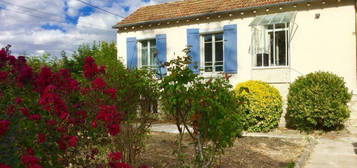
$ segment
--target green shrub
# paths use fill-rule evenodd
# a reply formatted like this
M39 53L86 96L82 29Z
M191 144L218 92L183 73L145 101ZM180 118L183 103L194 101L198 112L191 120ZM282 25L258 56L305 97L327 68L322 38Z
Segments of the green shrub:
M343 78L328 72L315 72L298 78L295 82L290 85L288 97L288 105L286 118L287 120L288 127L294 128L305 131L318 130L324 130L326 131L341 128L344 121L348 118L350 113L347 104L350 100L352 95L348 91L348 89L345 85Z
M244 123L244 129L250 132L267 132L276 127L277 127L282 113L282 98L280 95L279 91L275 88L264 82L260 81L250 81L239 83L234 89L237 94L247 100L247 104L244 105L242 110ZM247 88L249 91L244 91L240 93L238 92L243 88Z
M206 79L193 73L187 66L190 62L190 57L186 56L174 59L169 62L165 63L169 73L161 80L161 98L160 103L165 114L173 118L179 131L179 135L177 141L177 150L174 152L180 165L174 167L185 167L187 160L184 156L182 143L184 132L187 132L191 138L195 146L194 161L193 159L194 167L215 167L214 164L225 149L232 146L236 138L241 134L242 130L239 108L241 102L237 100L237 96L231 89L232 87L227 80L222 77L211 79ZM192 130L188 128L191 126Z

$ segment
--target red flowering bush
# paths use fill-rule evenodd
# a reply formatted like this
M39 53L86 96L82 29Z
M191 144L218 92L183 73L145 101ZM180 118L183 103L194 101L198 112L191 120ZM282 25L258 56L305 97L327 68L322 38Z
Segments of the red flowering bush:
M117 104L117 94L118 90L112 86L113 82L106 82L110 77L106 76L106 68L98 66L92 57L85 57L83 69L83 79L79 81L73 78L68 70L64 69L53 71L47 67L43 67L38 71L34 71L27 63L25 58L20 56L17 58L9 54L9 47L0 50L0 168L15 167L37 168L46 167L63 167L79 165L82 167L100 167L125 168L130 166L123 161L121 152L110 153L108 159L104 160L99 156L109 151L100 151L97 149L98 145L112 143L112 139L120 139L121 123L129 118L124 108L120 108Z

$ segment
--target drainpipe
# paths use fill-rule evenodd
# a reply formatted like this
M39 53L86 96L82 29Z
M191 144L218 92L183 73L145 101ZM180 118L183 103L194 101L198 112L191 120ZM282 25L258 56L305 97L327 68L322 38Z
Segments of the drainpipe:
M357 89L357 0L355 0L355 36L356 40L355 43L356 47L355 45L356 49L356 66L355 64L356 68L356 82L355 86L356 88L354 89ZM357 93L352 93L355 94Z

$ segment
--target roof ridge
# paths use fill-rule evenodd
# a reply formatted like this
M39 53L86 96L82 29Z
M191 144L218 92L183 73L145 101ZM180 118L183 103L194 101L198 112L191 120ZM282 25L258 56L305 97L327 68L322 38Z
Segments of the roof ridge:
M232 11L242 9L249 9L262 7L266 6L279 5L290 3L299 2L314 1L316 0L180 0L178 1L170 2L159 4L147 6L138 9L127 17L120 21L114 28L120 28L118 27L128 26L147 23L153 22L157 22L174 19L178 19L182 18L213 14L216 13L221 13L227 11Z

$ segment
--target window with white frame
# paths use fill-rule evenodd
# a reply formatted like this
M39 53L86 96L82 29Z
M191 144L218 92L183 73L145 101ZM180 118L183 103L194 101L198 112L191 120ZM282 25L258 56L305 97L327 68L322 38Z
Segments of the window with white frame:
M224 63L223 50L224 41L223 38L223 33L215 33L213 34L203 34L201 37L203 45L203 50L202 54L203 66L205 72L223 72L223 61Z
M283 24L279 24L265 25L264 37L262 38L260 43L265 43L267 44L263 44L264 48L263 48L259 51L257 51L256 56L256 66L259 67L285 66L288 66L289 58L289 49L288 51L289 42L288 38L289 34L289 26L288 22Z
M151 39L149 40L145 40L139 41L139 63L141 68L157 69L156 49L156 41L155 39Z
M252 28L252 42L250 50L253 56L253 62L255 67L285 67L289 66L290 52L290 43L292 39L297 28L295 21L296 12L286 12L284 13L278 13L266 15L257 16L250 24Z

